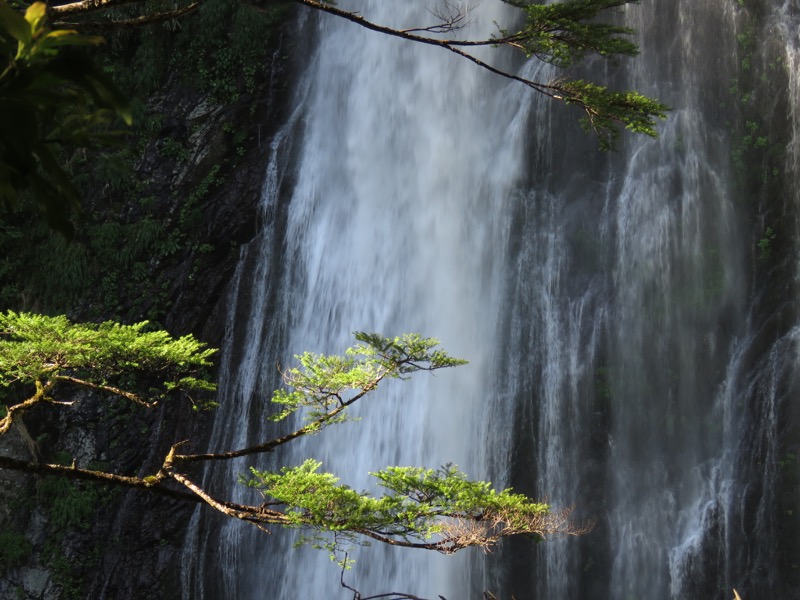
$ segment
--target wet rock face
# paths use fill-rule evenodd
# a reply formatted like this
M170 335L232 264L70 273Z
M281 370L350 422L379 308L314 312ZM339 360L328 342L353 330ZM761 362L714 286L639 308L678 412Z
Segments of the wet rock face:
M196 215L184 247L153 268L169 281L164 326L174 334L192 333L218 348L223 338L227 286L235 270L240 247L255 236L258 225L258 208L272 134L289 104L292 61L274 60L261 72L257 90L225 105L191 90L173 78L148 103L148 113L161 115L161 128L145 146L135 166L137 180L144 183L142 194L153 197L158 215L167 223L175 223L188 201L194 203ZM137 492L50 481L14 472L0 472L0 532L11 532L0 537L0 598L38 600L180 598L179 562L181 542L194 506ZM77 466L101 468L124 474L144 475L158 469L171 443L188 438L199 448L212 413L195 413L186 402L171 402L151 412L87 395L70 409L48 406L25 413L24 427L0 438L0 453L29 460L39 459L38 446L74 459ZM282 56L291 56L291 22L273 42ZM109 201L107 187L100 185L96 198L100 203ZM65 507L74 505L76 513L64 513Z

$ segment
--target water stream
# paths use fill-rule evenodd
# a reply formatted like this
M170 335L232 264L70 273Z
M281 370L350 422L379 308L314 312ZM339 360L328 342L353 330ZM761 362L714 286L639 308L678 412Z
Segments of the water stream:
M781 597L797 577L784 572L778 511L791 445L780 419L797 418L795 365L800 331L796 320L798 193L790 183L800 174L799 7L790 0L749 10L733 0L675 0L629 7L619 16L638 31L641 55L613 74L614 80L659 98L674 108L658 140L626 138L618 154L602 155L575 123L576 114L439 50L414 46L326 17L310 20L316 48L297 88L294 113L274 140L262 205L262 233L243 252L232 296L221 378L222 402L211 445L235 447L266 433L263 402L278 381L276 366L302 350L342 352L355 330L433 335L470 365L436 376L385 387L356 411L363 421L338 426L271 460L293 465L312 455L354 488L370 487L366 472L392 464L434 466L453 461L470 475L549 499L556 506L576 505L575 518L595 521L591 535L536 545L511 543L490 557L468 552L456 558L373 547L357 551L349 581L366 595L398 590L428 597L475 598L486 588L505 598L728 598L734 586L748 598ZM260 534L239 523L221 523L198 510L187 543L182 593L187 598L338 598L338 569L323 552L291 549L291 536ZM416 26L430 18L424 1L368 4L364 16L400 27ZM474 8L469 35L484 36L513 13L502 2L486 1ZM205 474L207 485L227 486L247 465L240 463ZM751 73L771 68L766 83Z

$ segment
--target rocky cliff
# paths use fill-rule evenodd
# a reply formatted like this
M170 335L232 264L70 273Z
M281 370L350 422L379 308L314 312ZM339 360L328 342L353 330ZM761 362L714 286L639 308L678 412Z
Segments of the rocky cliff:
M78 290L66 295L60 305L45 294L21 293L2 308L66 312L75 319L139 321L149 317L174 334L193 333L213 347L221 344L228 287L242 247L254 236L258 226L258 207L271 137L289 104L291 71L298 58L293 32L298 24L290 15L269 39L266 60L253 73L246 90L225 99L193 86L187 73L165 73L160 87L146 99L140 111L152 130L128 141L129 168L114 182L83 153L73 154L86 196L84 214L90 226L80 229L76 240L67 246L47 231L36 263L50 245L61 249L64 262L53 277L76 272ZM3 472L0 492L0 598L63 600L75 598L176 598L181 594L175 563L192 506L137 492ZM22 425L0 440L0 452L24 458L67 462L129 474L142 474L161 462L167 448L179 438L201 442L211 414L193 412L188 403L175 402L150 412L84 395L74 408L57 410L50 406L27 413ZM39 289L21 284L14 269L0 270L5 291ZM0 245L16 244L15 226L25 227L24 219L7 218ZM120 262L113 270L103 263L103 253Z

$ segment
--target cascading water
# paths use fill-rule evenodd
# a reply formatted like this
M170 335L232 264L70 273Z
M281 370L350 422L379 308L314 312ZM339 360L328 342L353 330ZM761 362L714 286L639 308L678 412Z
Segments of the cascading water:
M319 42L297 96L298 112L273 144L274 158L294 154L285 172L271 167L270 174L293 179L289 202L277 196L287 186L275 181L265 188L265 229L243 257L222 371L222 402L212 445L237 444L262 432L270 389L278 385L275 363L289 364L291 354L306 350L337 353L353 343L353 330L377 331L390 336L412 331L439 337L452 355L469 357L470 364L453 372L385 387L354 412L364 420L336 427L277 457L278 464L295 465L312 456L354 488L371 488L367 473L393 464L435 466L454 461L478 478L485 477L482 456L486 441L475 420L490 391L486 363L493 347L497 305L494 295L502 275L500 255L493 250L499 233L508 227L504 204L522 166L526 94L436 49L413 46L367 32L335 19L322 18L319 24ZM197 514L187 546L190 555L213 547L214 565L222 563L222 575L209 573L209 566L184 570L184 597L264 598L334 598L339 569L322 552L290 549L287 536L252 533L238 523L224 525L219 533ZM352 583L367 591L401 590L466 597L468 577L452 575L463 561L374 547L356 554ZM424 3L387 3L370 9L369 17L401 27L431 20ZM473 11L470 35L487 35L510 11L501 3ZM234 480L244 462L206 474L206 484ZM295 152L283 145L302 138L302 148Z
M783 116L770 94L787 94L781 83L748 87L747 77L756 69L782 63L771 46L754 42L765 38L795 55L797 9L760 7L750 19L736 2L674 2L627 8L624 20L640 32L641 55L631 65L627 84L674 107L658 142L634 140L606 165L594 170L572 162L522 199L506 299L510 345L501 364L511 366L503 376L522 404L516 413L529 422L517 438L516 447L529 447L532 457L518 457L512 480L528 481L535 492L578 504L580 514L597 519L596 531L582 539L543 544L525 572L518 556L504 586L524 598L729 598L735 586L747 597L786 597L790 576L780 572L776 532L779 449L781 434L777 414L797 414L784 407L799 390L792 374L796 360L796 332L790 319L765 337L763 291L754 289L753 233L765 209L750 193L765 193L767 177L777 178L779 169L753 150L753 144L781 146ZM781 218L796 219L796 191L793 200L780 208ZM748 169L760 174L760 185L748 184ZM795 298L788 296L783 310L795 312ZM505 357L527 356L524 368ZM754 270L762 269L769 258L762 252ZM770 75L780 80L786 73L776 67ZM787 263L797 259L787 243ZM788 164L790 177L797 177L796 165Z
M366 594L397 591L455 599L476 597L488 587L504 598L722 599L736 586L745 598L786 597L797 576L782 571L790 545L778 532L781 497L792 493L792 441L780 419L798 420L791 403L800 383L793 374L799 338L796 305L800 196L790 182L800 176L800 47L796 2L748 9L731 0L677 0L627 7L620 18L637 30L642 54L627 65L627 85L674 106L659 140L626 139L618 155L603 156L574 123L575 112L543 104L526 88L495 78L444 52L403 43L330 18L319 19L315 52L298 88L293 115L275 139L263 202L263 232L243 253L235 286L221 376L221 403L211 446L221 450L266 435L263 403L279 382L274 365L301 351L338 352L351 343L353 330L436 335L451 353L471 360L465 368L384 388L356 411L363 421L338 426L272 459L274 468L314 457L354 488L370 487L366 472L392 464L434 466L454 460L469 475L576 507L576 518L596 520L591 535L537 545L508 544L492 557L448 558L375 547L358 552L350 581ZM216 523L205 511L196 513L187 543L183 598L337 598L338 569L320 552L291 549L290 535L263 536L240 523ZM366 17L401 28L427 22L426 3L408 1L364 7ZM513 15L504 3L487 1L473 11L469 35L484 36ZM208 471L206 485L229 486L246 462ZM774 80L759 98L757 70L769 66ZM780 222L782 260L767 255Z

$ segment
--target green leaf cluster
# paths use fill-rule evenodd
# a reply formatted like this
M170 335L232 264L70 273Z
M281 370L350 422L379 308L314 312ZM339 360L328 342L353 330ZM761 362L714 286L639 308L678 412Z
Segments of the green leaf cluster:
M517 0L508 2L524 11L527 17L524 28L512 36L506 30L501 30L500 37L512 37L518 40L519 46L527 55L562 68L571 67L585 58L587 54L596 54L606 57L638 55L638 47L625 37L634 33L631 28L595 21L601 11L620 7L627 4L636 4L640 0L573 0L548 4L533 4L528 1Z
M481 520L489 515L503 514L510 511L521 518L545 514L549 509L548 505L531 501L526 495L513 493L511 488L498 492L492 488L491 483L480 481L471 481L453 465L445 465L438 469L427 469L416 467L389 467L384 470L372 473L380 482L382 486L390 490L403 499L405 504L412 501L416 506L425 506L425 516L458 516Z
M259 491L264 499L253 519L257 523L274 524L306 531L298 543L328 550L332 558L347 567L346 549L350 543L362 544L375 540L392 545L427 549L449 554L470 546L488 548L504 537L521 534L541 541L545 535L577 532L566 521L568 510L552 513L549 506L507 489L498 492L487 482L470 480L450 463L438 469L411 467L389 467L371 474L384 493L377 495L341 484L335 475L320 471L321 461L310 459L298 466L268 472L252 467L249 474L240 477L240 482ZM385 378L406 379L413 373L461 365L467 361L452 357L438 347L438 340L414 334L391 338L372 333L357 332L355 336L358 342L342 356L307 353L297 356L300 365L285 372L284 377L291 390L279 390L272 399L286 408L274 418L281 419L301 408L306 409L309 422L299 429L274 441L225 455L232 458L255 452L264 452L342 420L346 408L371 391Z
M440 537L448 543L456 543L450 531L453 522L488 522L498 518L510 527L525 530L533 520L549 512L548 505L532 501L524 495L505 490L498 492L488 482L472 481L450 464L437 469L427 469L415 467L390 467L372 474L389 493L376 496L339 484L339 479L330 473L318 472L321 462L307 459L301 466L282 468L279 473L266 472L251 468L251 478L243 478L244 483L261 491L268 506L285 506L286 526L336 533L344 540L354 542L355 536L342 534L373 533L385 538L395 538L409 543L435 544ZM440 550L449 550L445 544Z
M172 66L187 75L187 84L197 87L221 102L237 101L243 93L254 93L258 71L262 69L266 58L266 41L280 22L284 19L289 2L269 2L257 11L249 4L233 0L206 0L199 8L197 18L186 24L186 30L175 35L175 48L172 58Z
M406 334L399 337L389 338L375 333L355 332L355 338L361 343L346 351L349 356L364 356L369 361L379 364L382 368L386 368L392 377L402 377L420 370L432 370L453 367L467 364L467 360L451 357L445 350L436 347L441 343L438 339L430 337L424 337L418 334Z
M156 399L173 390L180 389L189 391L212 390L216 388L202 372L211 365L210 357L215 352L190 335L174 338L164 331L146 331L147 321L131 325L123 325L113 322L93 323L72 323L64 315L55 317L8 311L0 314L0 385L7 387L14 383L31 384L39 381L71 378L99 386L121 386L138 391L146 384L159 386L146 391L150 398Z
M71 235L74 229L71 220L79 201L78 193L68 174L59 163L57 153L64 145L80 147L111 143L117 134L109 129L116 115L130 125L132 118L128 102L109 79L97 69L87 55L78 51L76 47L97 45L103 40L99 37L82 35L72 30L50 30L46 23L46 4L39 2L30 5L23 16L11 8L5 0L0 0L0 206L9 209L18 204L21 193L30 189L49 224L66 235Z
M601 147L606 150L614 148L619 139L620 133L617 125L621 124L626 130L647 135L653 138L657 137L654 118L664 119L668 110L666 106L637 92L613 92L604 87L581 80L564 82L565 102L582 106L586 113L581 122L584 128L597 133Z
M273 395L272 402L283 407L270 418L275 421L282 420L300 409L306 409L305 419L322 426L347 419L342 412L328 417L331 410L343 408L373 389L385 378L404 378L417 371L424 370L429 371L461 365L468 361L452 357L439 347L439 340L414 334L391 338L372 333L356 332L355 337L360 343L348 349L344 355L322 355L308 352L295 356L300 365L283 372L284 380L290 389L277 389Z
M391 467L371 474L386 492L378 496L340 484L338 478L330 473L320 472L321 462L311 459L296 467L284 467L275 472L251 468L249 475L240 477L241 482L260 491L265 499L259 517L263 522L314 531L314 535L300 538L300 542L331 551L334 558L340 560L344 545L372 539L391 544L430 549L448 553L472 545L489 547L502 537L520 533L536 536L555 530L541 520L549 514L549 507L510 490L496 491L488 482L472 481L450 464L438 469L410 467ZM285 372L283 377L291 390L277 390L272 401L285 407L274 419L279 420L300 409L305 409L307 424L296 431L272 442L254 447L254 451L268 451L277 446L345 419L344 410L353 403L375 389L384 378L407 379L412 373L462 365L465 361L451 356L439 347L438 340L413 334L393 338L371 333L357 332L355 336L358 342L341 356L305 353L296 357L300 365ZM324 533L333 534L332 541Z
M37 497L42 506L47 507L47 513L50 524L57 529L62 531L71 528L88 529L92 523L92 518L102 498L101 489L81 482L72 482L64 478L52 477L46 477L37 483Z
M33 549L32 545L23 534L8 530L2 530L0 533L0 573L17 567L25 563L28 559Z
M544 4L527 0L504 0L525 12L525 26L515 33L501 28L496 38L498 45L511 46L524 52L528 58L533 57L563 69L575 67L591 54L613 60L638 55L638 46L628 38L635 32L631 28L599 21L600 14L630 4L638 4L640 0L569 0ZM621 128L657 138L656 121L665 119L669 107L634 91L614 92L603 86L580 80L561 77L547 84L534 83L532 87L550 96L581 107L586 115L580 121L585 130L596 132L602 150L614 149L619 140Z
M496 491L489 482L471 481L451 464L437 469L394 467L371 473L382 493L376 494L342 485L332 473L320 472L321 462L311 459L296 467L282 467L278 472L253 469L239 481L259 492L265 501L256 506L218 500L181 473L181 465L211 460L228 460L262 454L342 419L344 410L387 378L405 379L416 371L430 371L465 363L438 348L438 340L412 335L390 338L375 334L357 333L358 343L342 356L307 354L299 355L300 365L284 374L294 391L276 394L275 400L286 405L286 412L306 408L313 420L291 433L250 447L215 453L179 454L176 449L184 443L173 444L158 472L140 478L121 476L101 470L39 465L46 472L152 490L173 495L181 493L161 486L168 478L181 483L220 512L260 527L275 525L312 532L299 540L330 551L333 558L347 567L347 547L352 543L363 544L373 540L392 545L451 553L470 546L490 548L504 537L522 535L539 540L552 534L580 533L566 524L567 511L551 512L550 507L509 490ZM139 372L164 379L162 388L214 389L206 379L195 377L191 371L208 366L211 352L189 335L176 339L161 331L146 332L144 323L127 326L116 323L74 324L65 318L10 312L0 313L0 384L7 388L27 383L37 390L29 399L10 405L0 425L0 434L6 432L17 415L39 402L57 401L50 397L57 382L97 389L152 406L159 393L150 389L144 402L126 391L137 387L132 379ZM40 497L52 502L51 521L61 529L87 526L99 498L94 488L74 487L61 478L46 478L39 488ZM115 379L121 380L120 387L107 383ZM17 461L5 462L17 469Z

